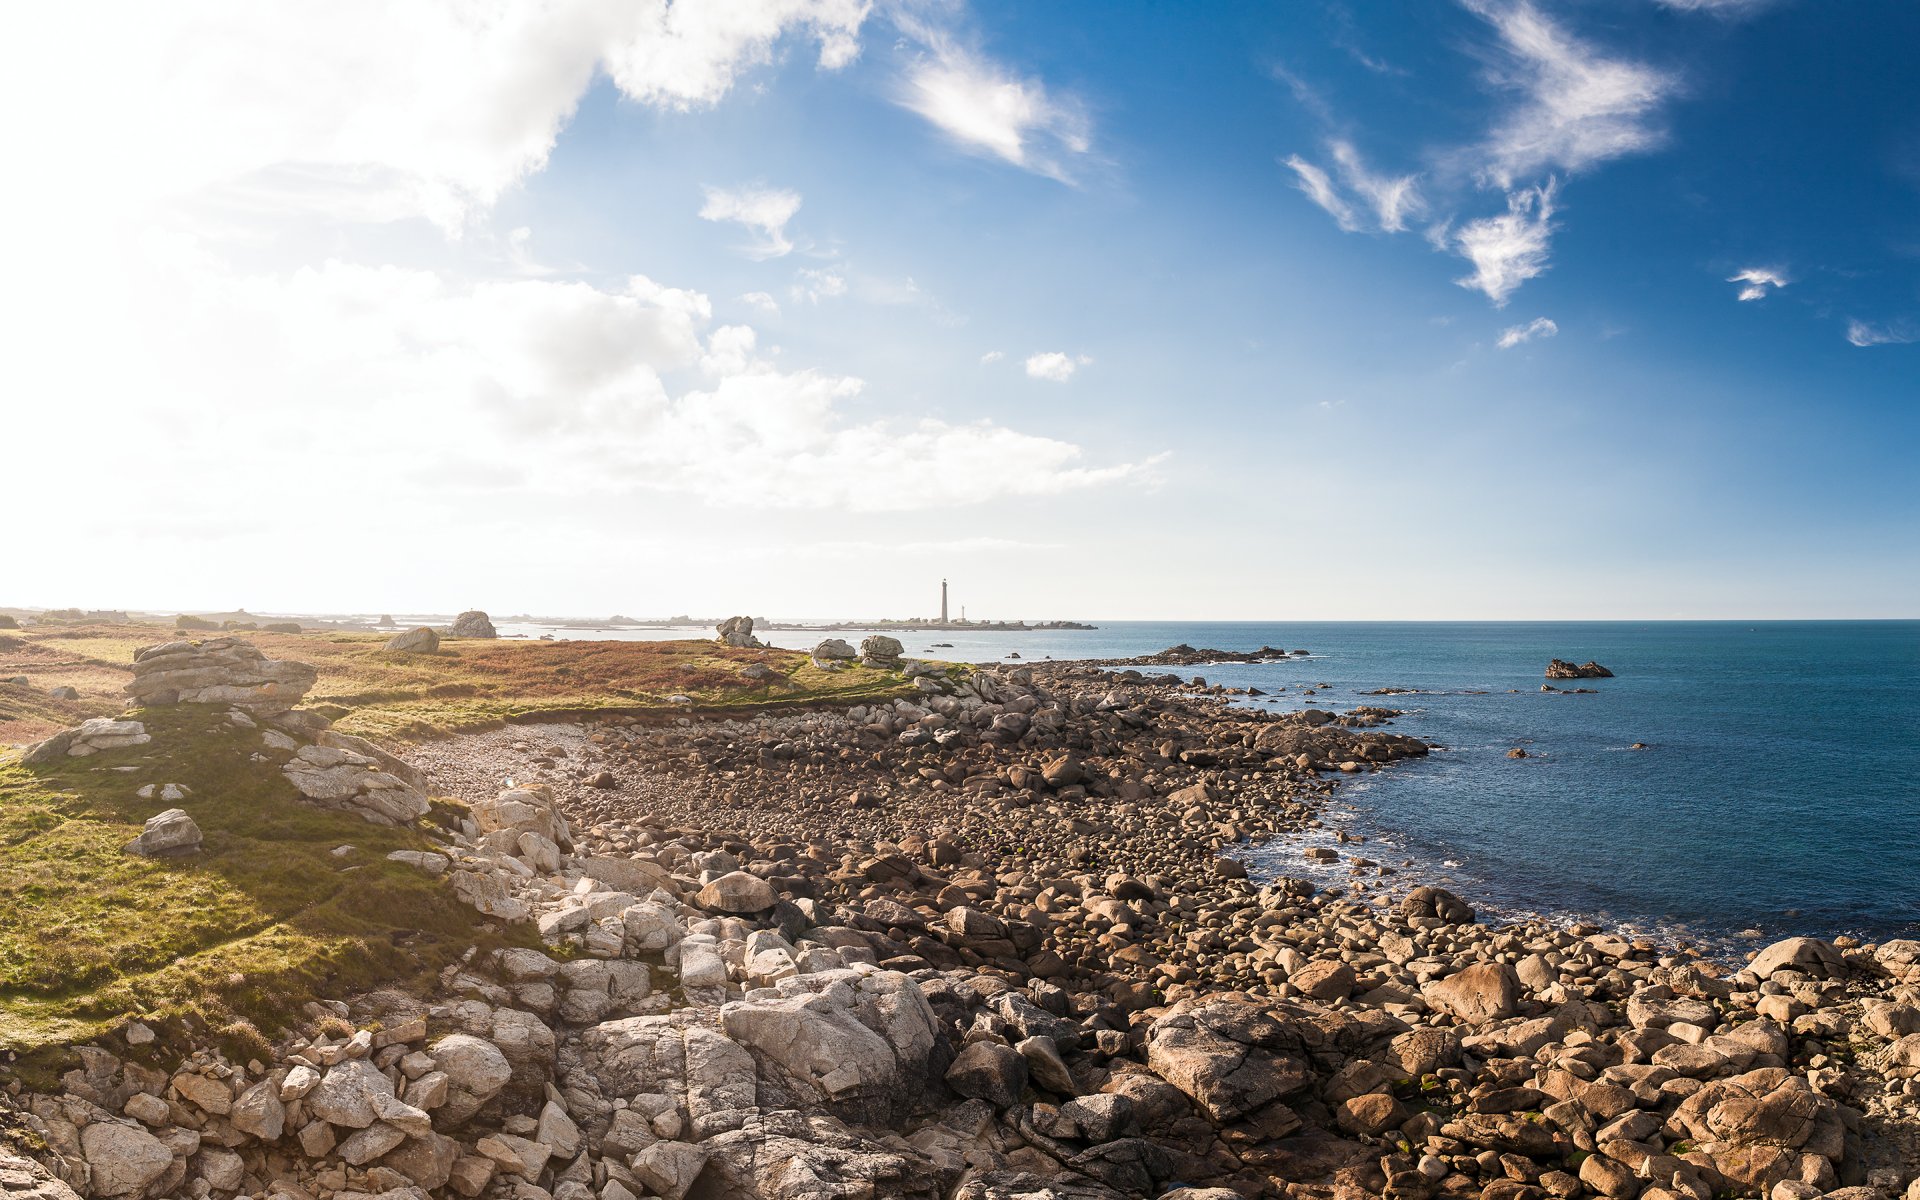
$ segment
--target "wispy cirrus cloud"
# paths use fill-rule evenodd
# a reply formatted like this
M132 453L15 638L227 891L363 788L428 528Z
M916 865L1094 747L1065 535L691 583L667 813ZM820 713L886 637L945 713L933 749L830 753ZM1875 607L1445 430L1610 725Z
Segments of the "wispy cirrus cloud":
M1551 338L1557 336L1559 329L1556 323L1550 319L1542 317L1522 325L1512 326L1503 331L1497 342L1497 348L1505 350L1531 341Z
M1742 17L1756 12L1773 4L1774 0L1655 0L1661 7L1684 12L1702 12L1724 17Z
M756 185L734 189L707 186L699 216L706 221L738 223L758 235L758 240L742 248L751 258L762 259L785 256L795 248L786 235L785 227L802 205L802 196L795 191Z
M1846 335L1849 343L1857 347L1865 348L1883 345L1910 344L1920 341L1920 322L1902 320L1886 323L1872 323L1855 318L1849 318Z
M1545 185L1509 192L1507 213L1470 221L1450 236L1448 244L1475 266L1473 273L1455 281L1458 285L1483 292L1497 307L1505 307L1515 289L1546 271L1557 184L1551 178Z
M1743 302L1757 301L1765 298L1773 290L1784 288L1791 282L1782 271L1770 268L1749 267L1727 278L1727 282L1744 285L1737 292L1737 300Z
M1408 219L1425 211L1425 203L1419 192L1417 174L1396 176L1377 173L1369 168L1354 145L1349 140L1334 138L1326 146L1339 177L1338 185L1326 170L1296 154L1282 161L1296 174L1298 188L1333 217L1341 229L1352 232L1366 227L1360 216L1362 208L1371 212L1373 225L1382 232L1400 232L1406 228Z

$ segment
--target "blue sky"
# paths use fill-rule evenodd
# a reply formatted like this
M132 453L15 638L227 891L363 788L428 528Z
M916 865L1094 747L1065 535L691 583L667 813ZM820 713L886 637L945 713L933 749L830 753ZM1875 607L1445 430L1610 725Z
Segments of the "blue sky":
M975 615L1232 618L1912 616L1920 577L1920 490L1910 461L1920 428L1920 7L1794 0L1138 5L735 0L707 5L422 6L404 22L352 4L300 15L192 5L159 15L133 7L91 59L106 84L63 119L21 132L49 165L44 187L7 200L13 221L47 231L9 289L24 347L8 420L19 436L69 437L76 405L103 414L67 525L25 535L44 572L0 601L312 609L910 614L945 573ZM378 572L314 570L316 546L394 538L409 548ZM277 495L235 503L234 462L267 463ZM28 461L27 486L72 495L73 461ZM130 512L115 477L147 478L159 447L172 469ZM12 62L17 103L72 64ZM90 536L128 539L112 564L76 550ZM286 513L299 511L308 542L288 553Z

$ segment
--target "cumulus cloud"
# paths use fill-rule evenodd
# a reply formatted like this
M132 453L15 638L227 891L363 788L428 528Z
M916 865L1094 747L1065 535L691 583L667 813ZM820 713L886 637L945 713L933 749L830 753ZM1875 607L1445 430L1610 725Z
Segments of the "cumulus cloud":
M1071 379L1080 368L1092 364L1092 357L1083 354L1076 356L1057 351L1034 353L1025 360L1025 371L1028 376L1035 379L1064 383Z
M1909 344L1920 341L1920 323L1904 321L1875 324L1850 317L1845 338L1854 346L1864 348L1882 345L1899 344Z
M1727 282L1742 284L1737 294L1737 300L1744 302L1764 299L1769 293L1769 289L1780 289L1788 286L1790 280L1779 270L1755 267L1745 269L1728 278Z
M1661 105L1678 89L1676 79L1648 65L1608 55L1564 30L1526 0L1466 0L1468 6L1491 24L1499 38L1501 57L1488 70L1495 85L1518 96L1517 104L1499 119L1477 152L1487 179L1503 188L1511 188L1515 180L1544 171L1577 172L1604 161L1658 146L1666 136L1657 122Z
M1091 124L1077 99L1051 94L1041 79L1021 76L960 42L953 33L901 17L901 27L921 42L923 51L907 72L896 101L929 121L964 150L1003 161L1068 183L1075 163L1091 151Z
M836 70L854 59L867 0L736 0L727 4L637 3L474 4L458 0L421 0L398 8L372 0L342 0L322 5L262 5L239 0L182 0L164 5L115 6L112 36L103 36L100 13L86 6L47 6L33 16L32 33L13 42L43 51L11 54L0 76L0 100L23 112L50 94L66 94L60 121L21 122L13 150L31 160L65 163L48 206L147 204L189 197L236 210L313 213L337 220L383 222L422 216L454 234L509 187L544 165L560 129L601 70L630 100L676 111L714 104L788 38L817 42L821 70ZM114 155L76 155L69 135L74 128L112 128ZM86 71L114 85L71 93L73 62L51 47L84 47Z
M752 186L735 189L707 187L699 216L708 221L737 223L758 234L758 240L743 248L750 257L762 259L784 256L793 250L793 244L786 236L785 227L801 207L802 198L798 192L787 189Z
M1555 183L1550 179L1546 185L1507 193L1508 212L1468 222L1450 234L1452 247L1475 266L1473 273L1455 281L1458 285L1483 292L1497 307L1504 307L1518 286L1546 271L1554 208Z
M1549 318L1537 318L1525 324L1509 327L1503 331L1497 342L1498 349L1509 349L1533 340L1552 338L1559 332L1557 324Z

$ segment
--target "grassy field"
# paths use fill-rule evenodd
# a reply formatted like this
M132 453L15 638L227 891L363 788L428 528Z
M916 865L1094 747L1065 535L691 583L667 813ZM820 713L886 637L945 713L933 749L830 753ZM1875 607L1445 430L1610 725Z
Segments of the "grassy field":
M912 691L897 673L854 666L833 673L815 667L803 652L731 649L706 640L649 642L453 640L431 655L387 652L384 635L336 633L281 634L244 633L270 657L305 661L319 668L319 681L305 704L334 718L341 730L390 742L417 740L541 714L609 710L641 713L670 710L669 696L688 695L700 709L793 705L832 700L850 703ZM0 633L0 680L25 674L28 686L0 684L0 743L34 741L83 718L119 712L135 649L186 635L163 626L89 625ZM778 674L770 683L753 683L740 673L752 663L764 663ZM45 692L58 685L76 686L83 695L80 701L52 701Z
M299 1015L304 999L426 978L471 945L506 936L457 903L441 881L384 859L389 851L428 845L423 832L383 828L303 804L279 771L280 751L262 762L259 731L227 729L217 708L182 706L138 710L152 743L29 769L0 744L0 1049L29 1052L32 1063L133 1017L221 1029L240 1047ZM711 643L448 641L432 655L390 653L376 635L247 633L268 656L313 663L320 677L305 706L335 718L337 728L393 744L545 714L602 711L662 713L683 711L668 698L683 694L705 712L878 698L913 690L899 673L861 668L822 672L800 653L730 649ZM0 632L0 680L26 674L27 686L0 682L0 743L25 743L92 716L121 714L135 649L181 636L161 626L89 625ZM205 853L172 861L152 861L123 852L145 820L171 804L135 795L144 783L187 785L184 806L206 834ZM750 682L741 671L759 661L778 673L770 683ZM52 701L45 692L58 684L80 689L78 701ZM436 801L437 816L455 813L449 802Z
M260 733L228 729L205 707L139 710L153 742L35 769L0 761L0 1048L19 1050L84 1039L132 1014L163 1022L185 1018L246 1038L299 1014L302 1001L324 985L330 994L428 975L488 934L438 880L384 858L390 850L426 848L423 832L385 828L300 803L274 761L256 762ZM123 852L147 817L173 805L135 795L145 783L180 783L192 790L183 802L206 836L204 853L176 860L150 860Z

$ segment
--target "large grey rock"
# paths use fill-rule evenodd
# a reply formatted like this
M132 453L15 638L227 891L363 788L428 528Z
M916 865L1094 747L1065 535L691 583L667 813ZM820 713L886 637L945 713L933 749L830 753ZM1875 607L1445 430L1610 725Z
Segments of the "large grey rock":
M283 773L305 799L319 806L352 813L378 825L406 825L426 814L430 806L425 792L383 769L381 758L338 746L311 745L301 747L283 768Z
M468 610L458 615L449 629L450 636L464 638L492 639L498 637L497 632L487 613L480 610Z
M293 709L317 680L317 668L305 663L269 659L248 639L223 636L199 641L176 641L143 648L134 655L134 677L124 690L135 705L164 705L184 703L227 704L265 715Z
M91 1173L90 1193L97 1197L135 1196L141 1193L173 1165L173 1154L167 1145L151 1134L135 1126L111 1121L95 1121L82 1130L80 1136L81 1149Z
M505 1088L512 1078L512 1068L505 1054L491 1042L473 1035L458 1033L443 1038L431 1048L436 1067L448 1077L448 1100L435 1111L435 1122L441 1129L450 1129L467 1121Z
M850 1121L883 1122L903 1114L943 1068L944 1048L938 1021L921 987L905 974L865 966L787 977L777 983L778 998L752 998L721 1009L721 1025L728 1037L752 1053L760 1082L762 1106L774 1101L807 1107L825 1105Z
M868 666L895 667L900 665L904 649L903 644L896 638L886 635L871 635L862 641L860 649L861 660Z
M811 656L818 661L848 661L857 657L857 652L846 640L838 638L829 638L821 641L811 650Z
M483 834L510 830L516 834L533 833L546 838L563 849L571 849L572 842L566 822L556 809L551 791L544 783L505 790L492 799L476 803L472 810L477 825Z
M385 649L397 652L424 653L428 654L438 652L440 640L439 636L432 628L421 626L396 635L385 643Z
M967 1045L955 1059L945 1074L945 1082L953 1091L967 1098L984 1100L1002 1111L1018 1102L1026 1086L1029 1074L1026 1058L1012 1047L1000 1042L981 1040Z
M717 640L724 645L739 648L762 648L764 644L753 636L754 622L750 616L735 616L722 621L717 628Z
M148 744L152 739L140 721L93 718L72 729L64 730L30 747L21 759L25 765L47 765L72 757L88 757L98 752Z
M4 1192L8 1200L81 1200L77 1192L33 1160L19 1156L0 1145L0 1179L5 1179Z
M203 840L201 831L191 816L180 808L167 810L148 819L141 835L129 842L125 849L130 853L151 857L177 856L196 852L201 848Z
M1308 1063L1299 1052L1301 1040L1280 1016L1249 1003L1214 1002L1175 1012L1156 1021L1149 1029L1146 1058L1150 1069L1202 1107L1216 1123L1229 1123L1307 1085L1313 1078Z

